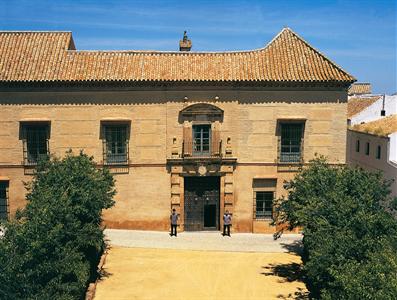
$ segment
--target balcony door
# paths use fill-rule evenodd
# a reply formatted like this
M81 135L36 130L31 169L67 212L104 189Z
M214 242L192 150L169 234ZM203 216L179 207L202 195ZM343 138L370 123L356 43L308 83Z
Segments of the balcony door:
M211 136L211 126L210 124L206 124L204 125L194 125L192 126L193 134L193 155L198 156L209 156L210 154Z

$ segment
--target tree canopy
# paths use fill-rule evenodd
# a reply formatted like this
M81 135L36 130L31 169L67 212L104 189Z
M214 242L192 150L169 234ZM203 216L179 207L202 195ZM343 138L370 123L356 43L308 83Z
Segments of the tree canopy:
M103 230L100 226L102 209L107 209L114 205L113 197L115 194L113 178L108 171L97 168L92 158L82 153L74 155L70 150L63 159L54 158L40 162L32 181L26 184L27 190L27 204L25 208L17 212L16 217L5 224L6 230L5 236L0 241L0 299L83 299L88 282L95 278L98 261L105 246L103 239Z
M304 232L303 245L304 249L303 254L304 270L308 287L312 297L328 299L395 299L397 292L397 222L390 212L394 211L395 203L390 196L390 182L384 180L381 173L372 173L358 168L340 167L331 167L324 158L318 158L311 162L309 167L301 170L292 181L287 184L289 195L276 201L275 206L276 213L275 224L287 223L290 229L300 227Z

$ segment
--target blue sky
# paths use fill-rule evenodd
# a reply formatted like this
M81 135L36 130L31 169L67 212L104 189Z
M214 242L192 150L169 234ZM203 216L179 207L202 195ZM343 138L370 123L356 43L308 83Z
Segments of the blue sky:
M0 30L72 30L77 49L136 49L177 50L179 40L186 29L193 43L193 50L201 51L245 50L264 47L283 27L289 27L328 57L354 76L360 81L371 82L375 93L393 93L397 91L396 64L396 22L397 0L370 0L353 1L319 0L315 1L297 0L206 1L202 0L192 1L150 1L58 1L52 0L22 1L0 0Z

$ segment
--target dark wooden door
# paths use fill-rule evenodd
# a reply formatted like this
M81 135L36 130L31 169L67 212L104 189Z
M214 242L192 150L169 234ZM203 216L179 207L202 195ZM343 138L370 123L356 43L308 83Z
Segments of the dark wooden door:
M213 176L209 176L207 177L185 177L184 216L184 227L186 231L215 230L219 229L219 190L220 184L219 177Z

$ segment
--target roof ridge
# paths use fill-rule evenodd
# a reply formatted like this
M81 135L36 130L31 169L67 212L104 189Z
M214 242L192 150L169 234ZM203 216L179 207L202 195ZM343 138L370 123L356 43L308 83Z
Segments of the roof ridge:
M291 28L285 27L275 36L263 47L258 50L265 50L279 38L284 31L288 31L288 30L292 32L293 31L289 29Z
M203 54L231 54L246 53L250 53L257 52L263 50L263 48L257 48L259 49L243 50L218 51L190 51L168 50L94 50L86 49L70 50L77 53L113 53L122 53L141 54L139 53L146 54L178 54L182 55Z
M332 65L336 67L337 69L354 79L354 81L357 81L357 79L337 64L330 59L324 54L321 51L314 47L310 44L304 39L299 35L291 29L289 27L285 27L280 33L280 34L276 36L279 36L282 32L287 31L294 35L295 36L307 46L318 53L318 54Z

